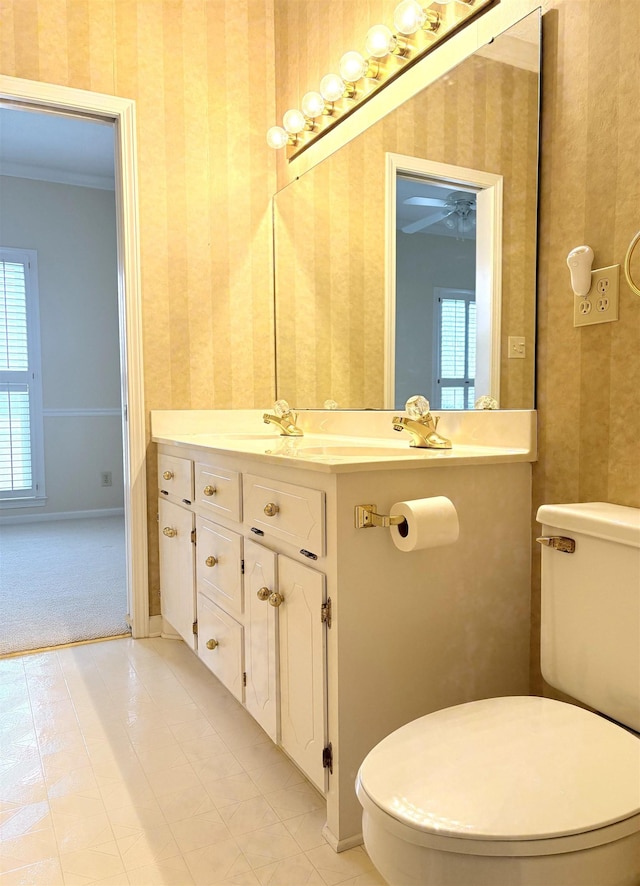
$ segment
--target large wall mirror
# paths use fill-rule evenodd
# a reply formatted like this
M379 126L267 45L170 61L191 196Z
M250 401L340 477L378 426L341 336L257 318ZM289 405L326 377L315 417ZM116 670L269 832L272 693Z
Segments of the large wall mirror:
M297 408L323 408L327 400L343 408L401 408L407 395L422 393L438 408L470 409L479 395L492 394L502 408L533 408L539 104L540 16L536 10L275 195L274 208L276 351L276 394ZM484 181L496 183L489 212ZM443 356L452 342L457 349L449 363ZM494 345L485 340L489 328Z

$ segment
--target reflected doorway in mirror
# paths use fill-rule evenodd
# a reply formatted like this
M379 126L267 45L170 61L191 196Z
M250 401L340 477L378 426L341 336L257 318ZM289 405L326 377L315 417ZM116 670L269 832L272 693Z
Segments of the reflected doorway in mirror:
M500 388L500 343L502 283L502 217L503 179L501 175L399 154L386 153L385 358L385 409L402 408L407 390L424 389L437 408L473 408L474 390L488 392L498 400ZM464 403L442 394L460 387ZM445 321L450 312L453 326ZM464 389L472 392L465 398Z

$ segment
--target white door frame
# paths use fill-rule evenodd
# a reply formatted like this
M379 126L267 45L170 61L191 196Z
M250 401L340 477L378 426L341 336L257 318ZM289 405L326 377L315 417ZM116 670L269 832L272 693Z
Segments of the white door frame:
M388 152L386 156L385 245L385 336L384 371L384 408L393 410L395 406L396 268L396 180L398 174L410 174L428 178L445 184L468 186L477 190L476 278L477 326L476 363L476 391L493 396L499 403L500 385L501 304L502 294L502 210L503 176L491 173Z
M32 109L101 117L114 124L115 140L115 191L117 238L118 293L120 336L121 384L123 412L124 497L128 614L134 638L149 636L148 558L147 547L146 444L144 402L142 347L142 322L137 185L135 105L133 100L45 83L0 75L0 99L14 104L19 103Z

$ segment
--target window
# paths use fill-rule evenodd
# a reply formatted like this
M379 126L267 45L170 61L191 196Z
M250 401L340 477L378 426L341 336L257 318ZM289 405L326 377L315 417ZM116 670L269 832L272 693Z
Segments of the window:
M435 374L435 408L444 409L473 409L475 398L476 326L476 306L474 291L443 289L436 289L436 321L435 325L436 341L435 355L436 359Z
M44 503L42 407L37 276L37 258L34 250L0 248L0 504L30 506Z

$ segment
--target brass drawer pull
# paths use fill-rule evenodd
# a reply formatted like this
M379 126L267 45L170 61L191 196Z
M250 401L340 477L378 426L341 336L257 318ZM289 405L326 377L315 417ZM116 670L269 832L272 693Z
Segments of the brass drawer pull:
M219 562L217 558L211 555L206 558L205 563L207 567L213 567Z
M278 505L274 503L270 502L265 505L264 510L265 515L269 517L273 517L278 513L280 509Z
M209 639L206 643L206 647L210 650L214 650L219 644L217 640L213 639Z
M178 533L177 529L170 527L164 527L162 531L165 536L171 538L175 537Z
M269 595L268 601L270 605L277 608L285 601L283 595L278 592L274 592Z
M170 480L174 478L174 472L170 471L171 470L167 470L163 472L163 479L168 480Z
M271 594L271 590L265 586L261 588L257 591L257 596L260 601L267 601Z
M216 487L210 485L206 485L204 489L204 495L209 497L214 495L218 492L217 491Z

